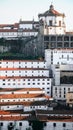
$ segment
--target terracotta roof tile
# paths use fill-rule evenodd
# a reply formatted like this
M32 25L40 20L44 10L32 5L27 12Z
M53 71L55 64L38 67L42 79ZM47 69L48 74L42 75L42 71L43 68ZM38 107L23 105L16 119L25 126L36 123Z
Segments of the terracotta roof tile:
M47 78L48 79L50 77L44 76L33 76L35 77L31 76L0 76L0 79L40 79L38 78L42 79L46 79Z
M0 99L9 99L22 98L45 98L44 94L40 93L42 94L7 94L9 95L6 94L2 95L4 94L0 95Z
M0 70L47 70L49 69L43 68L0 68Z

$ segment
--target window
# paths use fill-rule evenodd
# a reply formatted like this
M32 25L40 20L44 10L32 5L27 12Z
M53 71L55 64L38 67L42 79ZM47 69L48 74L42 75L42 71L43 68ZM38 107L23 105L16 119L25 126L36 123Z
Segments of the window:
M27 91L27 94L29 94L29 91Z
M64 97L65 99L65 94Z
M65 58L63 56L62 54L62 58Z
M10 126L14 125L12 124L14 123L10 122Z
M10 85L10 83L7 84Z
M59 25L61 28L61 21L59 21Z
M49 26L52 26L52 20L49 21Z
M22 126L22 122L19 122L19 126Z
M3 122L2 123L1 121L0 126L3 126Z
M39 85L40 85L40 83L36 83Z
M25 83L22 84L25 85Z
M5 85L5 83L2 84Z
M66 125L67 124L63 123L63 127L66 127Z
M12 84L15 85L15 83Z
M56 123L53 123L53 126L56 127Z
M68 93L70 90L70 88L68 88Z
M20 83L17 84L20 85Z

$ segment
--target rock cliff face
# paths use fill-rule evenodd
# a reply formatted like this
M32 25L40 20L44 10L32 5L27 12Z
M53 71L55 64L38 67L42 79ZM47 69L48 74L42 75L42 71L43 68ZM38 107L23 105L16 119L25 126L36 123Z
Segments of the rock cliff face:
M36 37L27 37L15 39L9 39L11 40L2 38L0 40L0 59L9 59L11 58L14 59L12 58L16 59L14 58L21 59L36 59L44 56L44 51L43 42L43 38L38 36Z

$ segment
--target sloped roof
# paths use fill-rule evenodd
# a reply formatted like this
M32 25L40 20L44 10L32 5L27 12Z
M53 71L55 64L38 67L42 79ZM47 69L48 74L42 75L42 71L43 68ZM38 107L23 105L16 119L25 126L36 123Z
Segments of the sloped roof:
M42 16L46 16L44 17L49 16L61 16L65 17L65 14L59 13L58 11L54 10L54 6L52 5L50 5L50 9L43 13L38 15L38 17Z

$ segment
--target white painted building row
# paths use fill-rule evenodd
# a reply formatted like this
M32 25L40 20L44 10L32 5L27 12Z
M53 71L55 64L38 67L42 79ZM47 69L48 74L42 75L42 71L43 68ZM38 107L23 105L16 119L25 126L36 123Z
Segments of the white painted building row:
M14 110L12 111L18 110L22 110L23 112L27 111L38 110L36 109L43 110L49 110L49 100L51 99L50 97L45 95L45 91L39 88L27 88L23 89L23 88L21 89L17 88L13 89L12 87L12 89L8 88L4 89L1 89L0 94L0 110ZM51 106L50 109L53 109ZM48 103L45 102L48 101Z
M11 38L24 37L33 36L37 36L38 35L38 31L36 30L29 30L31 29L27 30L22 30L20 31L16 29L7 29L1 30L0 28L0 38Z
M38 21L21 21L23 20L19 21L19 23L9 24L0 24L0 38L11 38L24 37L33 36L37 36L38 35L38 31L39 23Z
M25 127L25 130L29 129L32 130L32 123L31 123L28 121L24 121L18 120L20 121L15 121L9 120L11 121L0 121L1 127L0 126L1 130L8 130L8 126L12 126L10 127L14 126L15 129L19 130L21 130L19 129L24 130ZM55 130L53 129L60 130L72 130L73 128L73 123L71 122L59 122L53 121L55 122L51 121L52 122L45 122L47 123L43 122L44 126L43 124L44 129L42 130L48 130L49 127L49 130Z
M30 76L28 77L34 76L38 77L36 76L40 77L38 76L43 76L48 77L49 75L48 69L42 69L44 68L40 69L36 69L30 68L32 69L26 68L27 69L24 68L20 69L22 68L16 69L18 68L1 68L0 71L0 76L3 76L1 77L6 76L10 77L14 76L18 76L25 77Z
M8 60L10 61L6 60L7 61L1 60L0 63L0 88L30 88L28 87L32 88L30 87L35 88L40 88L46 91L45 92L45 93L50 96L51 96L51 89L52 79L50 77L49 71L47 67L46 66L46 62L37 60L38 61L34 61L30 60L32 61L20 60Z
M51 82L52 82L51 78L46 77L42 77L38 76L40 77L19 77L21 78L17 77L11 77L13 78L9 77L11 78L7 77L9 78L5 77L1 78L0 76L0 88L22 88L20 87L25 88L30 88L28 87L32 88L30 87L36 88L34 87L39 88L40 88L46 91L45 92L45 93L51 96Z
M60 64L65 65L63 64L67 65L66 64L70 65L68 64L73 64L73 50L71 49L52 49L54 50L50 49L46 49L45 52L45 61L46 61L48 65L54 64L55 65Z
M37 60L0 60L0 68L48 68L46 66L46 62L45 61Z

